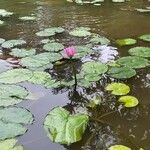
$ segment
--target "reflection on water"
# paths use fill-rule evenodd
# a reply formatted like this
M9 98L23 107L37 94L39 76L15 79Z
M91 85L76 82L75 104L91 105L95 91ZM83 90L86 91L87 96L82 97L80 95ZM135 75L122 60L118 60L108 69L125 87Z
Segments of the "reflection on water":
M19 105L27 108L34 114L35 118L33 125L29 126L29 131L24 135L19 138L19 142L24 145L25 150L50 150L48 149L57 150L61 150L65 149L72 150L78 150L82 149L91 150L104 150L113 144L122 144L128 146L135 150L142 146L146 150L150 150L150 120L149 81L148 74L150 73L148 69L138 70L138 76L125 82L132 88L131 94L139 98L140 104L138 107L130 109L122 109L115 103L115 98L104 91L104 86L110 81L106 78L96 83L90 88L78 88L75 93L73 89L65 88L47 90L42 87L33 85L26 83L24 85L27 89L40 96L39 100L31 102L27 101L20 104ZM0 8L12 11L16 14L12 17L3 19L7 22L7 25L0 28L1 37L7 39L13 39L20 38L25 39L28 43L28 47L36 47L39 51L40 49L39 43L41 39L35 36L36 32L44 28L51 26L62 26L68 30L78 26L90 27L93 32L103 35L113 41L118 38L129 37L136 37L142 34L150 33L150 23L149 14L142 14L133 10L136 8L148 6L147 0L137 0L122 4L112 4L111 2L107 1L100 7L85 5L84 6L76 5L60 0L26 0L22 1L18 0L0 0ZM103 123L91 123L84 136L83 140L70 146L63 146L51 142L47 137L42 125L45 117L49 110L56 106L63 106L71 112L75 113L87 111L84 107L87 101L97 96L101 98L102 102L101 106L94 111L92 110L88 110L94 118L105 113L111 112L113 110L121 110L117 113L109 114L106 118L103 118ZM0 67L4 69L15 67L4 61L6 59L13 64L14 60L7 53L0 56L2 60L0 60ZM65 66L61 68L56 68L56 72L53 72L57 78L65 78L67 73L69 77L69 66ZM17 19L20 16L33 15L37 16L37 20L32 22L23 22ZM119 46L118 51L121 56L126 55L129 47L121 48ZM77 43L73 38L68 41L72 44ZM146 44L142 42L138 41L140 45L150 46L149 43Z

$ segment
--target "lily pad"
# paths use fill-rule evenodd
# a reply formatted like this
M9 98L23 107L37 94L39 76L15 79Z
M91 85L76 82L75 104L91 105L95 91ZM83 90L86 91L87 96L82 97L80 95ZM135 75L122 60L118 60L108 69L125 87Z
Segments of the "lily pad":
M105 37L99 36L100 35L96 35L92 37L90 41L90 43L97 44L106 45L110 44L110 40Z
M4 84L0 84L0 96L1 94L0 101L0 106L6 106L4 107L12 105L19 103L28 96L28 91L23 87L16 85L12 85L8 84L10 85Z
M108 68L108 66L99 62L86 62L88 63L84 63L82 66L81 73L83 71L84 74L103 74L107 72Z
M43 49L47 51L56 52L57 52L64 49L64 48L63 44L54 42L52 43L48 43L43 46Z
M121 145L115 145L110 147L109 146L108 150L131 150L131 149L125 146Z
M25 57L35 55L36 51L36 49L31 49L33 48L29 49L27 49L21 48L23 49L15 48L14 49L13 48L9 54L16 57Z
M89 119L88 115L84 114L72 115L66 110L65 109L60 107L55 107L57 108L52 109L49 113L45 119L44 126L50 139L54 142L60 143L63 144L68 144L68 145L75 142L80 141L82 138L82 136L87 126Z
M80 37L84 37L92 35L91 34L91 32L89 32L89 28L79 27L77 28L76 28L72 31L69 32L70 35Z
M5 17L7 17L13 15L13 12L9 12L4 9L0 9L0 16Z
M15 139L9 139L1 141L0 142L0 149L3 150L23 150L23 146L14 146L17 144L17 140Z
M134 55L135 56L149 58L150 56L150 47L136 47L129 49L129 51L128 51L130 55Z
M51 28L47 28L42 31L37 32L36 35L42 37L47 37L55 35L55 34L64 32L64 29L60 27L53 27Z
M150 42L150 34L146 34L139 37L140 40L141 38L141 40Z
M119 79L127 79L132 77L136 75L136 71L134 69L127 67L113 67L109 69L108 73L111 77Z
M112 91L110 92L114 95L125 95L129 93L130 91L130 87L125 84L121 83L110 83L112 84L108 84L106 87L106 90L108 91Z
M124 66L137 69L138 68L144 68L150 65L149 61L146 59L140 57L132 56L126 56L128 57L123 57L117 60L117 63Z
M4 24L4 21L0 20L0 26Z
M36 20L36 17L32 16L26 16L22 17L19 17L20 20L27 21L32 21Z
M55 80L52 79L50 74L45 72L40 71L36 71L33 73L33 77L28 81L34 84L38 84L42 85L46 87L53 87L54 83L55 85Z
M28 111L26 109L14 107L10 107L6 108L0 108L0 134L1 132L0 136L0 140L8 139L9 138L13 138L20 135L24 134L27 130L27 128L23 126L29 124L31 124L33 121L33 115Z
M120 39L116 40L116 42L119 46L132 45L136 44L137 41L134 39L130 38L126 38L124 39Z
M137 98L133 96L123 96L119 98L118 102L119 102L123 103L125 107L133 107L137 106L139 102Z
M27 69L11 69L13 70L9 70L5 72L0 73L0 83L9 84L17 83L29 80L32 76L33 75L31 71Z
M26 44L26 41L20 39L18 40L10 40L6 41L1 45L3 48L7 48L8 49L12 48L16 46L20 46L21 45Z

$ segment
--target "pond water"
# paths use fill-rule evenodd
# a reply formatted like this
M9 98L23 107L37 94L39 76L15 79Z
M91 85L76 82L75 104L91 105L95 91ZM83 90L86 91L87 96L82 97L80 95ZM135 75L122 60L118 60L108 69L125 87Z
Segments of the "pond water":
M136 108L125 109L109 115L103 118L104 124L95 123L91 123L85 133L81 141L69 146L64 146L50 141L43 127L43 123L46 116L51 109L57 106L62 106L74 113L85 111L84 103L83 102L97 95L101 98L104 103L96 110L90 110L92 114L96 117L111 111L114 110L120 109L117 104L111 101L112 96L104 92L104 87L111 81L106 79L98 82L89 88L77 88L75 92L73 88L66 88L46 89L39 85L35 85L27 83L20 83L25 87L36 95L38 100L32 101L25 101L18 104L18 106L24 107L31 111L35 118L33 124L28 126L28 131L22 136L18 137L19 144L23 145L25 150L50 150L48 149L57 150L78 150L82 149L91 150L105 150L110 146L114 144L120 144L128 146L134 150L138 150L140 147L146 150L150 150L150 89L150 80L147 74L150 74L149 68L147 68L138 70L137 76L124 81L132 89L131 94L139 99L139 104ZM90 27L92 31L106 37L112 41L114 47L114 41L119 38L124 38L129 37L136 38L141 35L150 33L150 17L149 13L140 13L134 10L136 8L141 8L150 5L146 0L136 0L124 3L113 3L107 0L102 6L82 5L83 6L65 2L65 0L10 0L0 0L0 9L5 9L14 13L13 17L5 18L4 21L8 23L0 28L0 37L8 40L13 39L21 38L28 42L27 47L37 48L41 52L40 42L42 38L37 37L35 33L45 28L59 26L63 27L68 31L77 27L83 26L84 27ZM14 67L17 67L17 58L12 58L6 50L0 57L0 67L5 69ZM68 66L64 65L56 68L51 73L59 79L63 78L67 78L70 73ZM39 18L35 21L24 21L18 20L18 17L23 16L29 16L32 14ZM119 56L128 56L127 50L133 46L127 46L123 47L118 47ZM75 44L83 41L77 41L73 38L67 41L69 42L66 46ZM146 42L138 41L137 45L150 46L150 43ZM94 134L94 129L98 129L100 129ZM94 135L90 140L91 135Z

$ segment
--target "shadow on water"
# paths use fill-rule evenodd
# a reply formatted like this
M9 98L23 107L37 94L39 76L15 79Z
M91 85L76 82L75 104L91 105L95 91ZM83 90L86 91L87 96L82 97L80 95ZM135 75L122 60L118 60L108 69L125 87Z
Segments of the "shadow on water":
M86 101L93 98L96 95L102 98L103 104L95 110L88 110L95 118L109 112L120 109L114 100L114 97L105 92L104 91L104 86L111 81L105 79L95 84L89 89L79 88L75 91L68 88L52 89L52 90L26 83L22 84L29 90L36 94L39 99L35 101L26 101L19 104L19 106L22 106L30 110L35 115L35 120L32 125L29 126L28 132L19 138L19 143L23 144L25 150L62 150L66 149L71 150L78 150L82 149L89 150L106 150L110 145L119 143L130 147L134 150L138 150L138 148L142 147L146 150L150 150L150 103L149 99L150 95L149 88L147 84L150 80L145 77L150 71L149 69L142 69L138 71L138 76L127 81L125 81L132 89L131 93L139 98L140 104L138 107L130 109L123 109L117 113L113 113L104 118L103 117L103 122L91 122L84 136L82 141L76 143L69 146L63 146L53 143L49 140L43 127L44 118L51 109L57 106L63 106L72 113L76 113L86 111L85 105ZM24 38L28 43L28 47L36 47L40 50L39 41L40 43L40 38L36 37L35 33L40 30L50 26L62 26L66 29L69 30L79 26L90 27L94 32L105 36L113 41L118 38L131 37L136 37L142 34L150 33L150 23L149 14L144 14L134 11L135 8L147 6L147 2L143 0L139 0L122 4L113 4L107 1L101 7L86 5L82 6L64 2L61 0L28 0L24 1L16 0L0 0L0 9L4 9L15 12L15 15L11 18L6 18L7 25L0 28L0 33L2 38L9 39ZM26 16L26 15L35 14L38 19L36 22L23 22L17 19L20 16ZM56 77L63 78L70 75L66 70L67 66L60 68L56 68ZM4 61L0 64L5 70L8 67L14 67L6 65L5 59L10 59L10 57L7 53L0 58ZM120 57L127 55L127 51L130 47L119 48ZM69 41L72 45L78 41ZM145 45L145 43L138 41L138 44ZM150 46L148 42L146 46Z

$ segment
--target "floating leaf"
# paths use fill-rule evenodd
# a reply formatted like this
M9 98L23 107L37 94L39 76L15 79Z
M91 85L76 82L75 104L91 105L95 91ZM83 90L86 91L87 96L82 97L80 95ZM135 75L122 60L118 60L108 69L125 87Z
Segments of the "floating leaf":
M119 79L127 79L132 77L136 75L136 71L134 69L127 67L113 67L109 69L108 73L111 77Z
M23 87L16 85L10 85L4 84L0 84L0 96L1 94L0 101L0 106L6 106L4 107L12 105L19 103L28 96L28 91Z
M80 37L84 37L89 36L92 34L89 32L89 28L79 27L77 29L76 27L73 31L69 32L70 35Z
M136 9L137 11L142 13L146 13L150 12L150 9L144 8L146 9L138 8L140 9Z
M32 76L33 75L31 71L27 69L11 69L13 70L9 70L0 74L0 83L10 84L17 83L29 80Z
M64 49L64 47L61 43L57 43L55 42L53 43L48 43L43 46L43 49L47 51L56 52L57 52Z
M13 48L9 54L16 57L25 57L35 55L36 51L37 50L30 48L32 49L26 49L22 48L24 49L15 48L14 49Z
M107 72L108 68L108 66L99 62L86 62L88 63L84 63L82 66L81 72L83 72L85 74L105 74L103 73Z
M0 20L0 26L4 24L4 21Z
M125 107L133 107L137 106L139 102L137 98L133 96L124 96L120 97L118 101L124 104Z
M36 17L32 16L26 16L22 17L19 17L20 20L27 21L32 21L36 20Z
M130 55L132 55L140 57L150 57L150 47L135 47L130 49L128 50L130 51L128 51Z
M137 41L135 39L129 38L125 38L127 39L120 39L116 40L116 42L119 46L132 45L136 44Z
M92 37L90 41L90 43L97 44L106 45L110 44L110 40L105 37L99 36L100 35L96 35Z
M38 84L42 85L46 87L53 87L54 83L55 85L55 80L52 79L50 74L45 72L37 71L36 70L33 74L33 77L28 81L34 83L34 84Z
M140 57L132 56L126 56L128 57L123 57L117 60L117 62L118 64L132 68L136 68L134 69L139 68L144 68L150 65L149 61L146 59Z
M20 135L24 134L27 130L25 126L24 128L24 125L31 124L33 121L33 117L31 113L25 109L21 108L13 107L9 107L7 108L0 108L0 134L1 132L0 136L0 140L3 140L9 138L13 138L19 135Z
M115 145L110 147L109 146L108 150L131 150L131 149L125 146L121 145Z
M0 141L0 149L3 150L23 150L23 146L14 146L17 144L17 140L15 139L10 139L6 140Z
M130 87L125 84L121 83L110 83L112 84L108 84L106 87L106 90L109 91L111 91L112 94L117 95L125 95L129 93L130 91Z
M57 142L63 144L70 144L81 140L82 138L82 136L87 126L88 120L89 122L89 118L88 116L84 114L72 115L66 110L60 107L58 107L53 109L49 112L49 113L45 119L44 126L47 132L49 137L52 141Z
M16 46L22 45L27 43L26 42L26 41L20 39L18 40L11 40L5 41L1 46L4 48L8 48L6 49L12 48Z
M64 29L60 27L51 27L53 28L49 28L45 29L42 31L36 33L37 36L46 37L52 36L58 33L60 33L64 32Z
M13 13L11 12L9 12L4 9L0 9L0 16L5 17L7 17L13 15Z
M150 42L150 34L146 34L141 36L140 35L139 39Z

